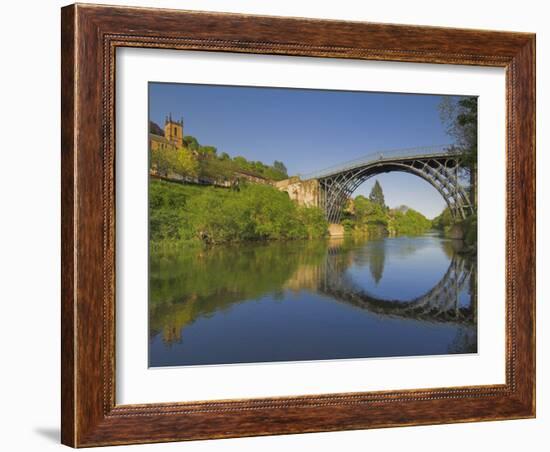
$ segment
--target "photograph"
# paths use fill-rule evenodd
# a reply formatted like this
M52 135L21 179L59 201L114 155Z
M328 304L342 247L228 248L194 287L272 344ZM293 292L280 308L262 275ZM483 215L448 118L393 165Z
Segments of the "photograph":
M474 354L478 352L477 257L478 98L474 96L149 82L148 87L148 176L149 286L148 319L148 367L184 366Z

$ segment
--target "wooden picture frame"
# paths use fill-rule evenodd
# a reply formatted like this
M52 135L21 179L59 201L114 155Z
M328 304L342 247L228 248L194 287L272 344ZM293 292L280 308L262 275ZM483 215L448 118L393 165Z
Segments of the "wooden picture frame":
M103 6L76 4L62 8L62 434L62 443L75 447L187 440L491 420L530 418L535 416L535 34L413 26ZM120 47L136 47L392 61L502 67L506 69L506 374L506 383L501 385L336 394L309 396L119 406L115 402L115 152L115 50Z

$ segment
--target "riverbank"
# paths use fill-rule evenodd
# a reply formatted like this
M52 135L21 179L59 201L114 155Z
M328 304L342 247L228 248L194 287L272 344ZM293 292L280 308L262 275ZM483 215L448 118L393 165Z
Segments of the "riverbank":
M249 241L287 240L321 238L327 236L328 224L320 208L299 206L290 200L287 194L267 185L246 184L234 189L214 187L204 187L151 179L149 186L149 197L150 239L151 243L193 243L216 244Z
M149 228L151 246L157 248L209 245L228 243L285 240L313 239L327 237L357 236L374 237L422 234L431 228L431 222L418 212L405 206L398 209L381 208L362 196L356 198L352 209L346 208L341 224L328 224L321 208L300 206L290 200L287 194L269 185L247 184L231 188L186 184L151 178L149 188Z
M442 214L435 218L432 222L433 227L441 232L445 237L457 240L462 240L465 246L464 247L462 253L473 254L477 253L477 215L475 214L469 216L463 220L454 220L451 215L449 209L445 209Z

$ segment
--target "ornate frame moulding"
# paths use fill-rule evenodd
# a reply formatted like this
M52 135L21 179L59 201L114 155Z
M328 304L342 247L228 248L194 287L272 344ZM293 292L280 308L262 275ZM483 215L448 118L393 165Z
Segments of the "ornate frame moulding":
M62 407L62 443L75 447L326 431L535 417L535 34L321 20L76 4L62 8ZM503 67L506 71L506 382L498 385L334 394L307 396L134 405L115 404L115 113L115 50L120 47L137 47L226 52Z

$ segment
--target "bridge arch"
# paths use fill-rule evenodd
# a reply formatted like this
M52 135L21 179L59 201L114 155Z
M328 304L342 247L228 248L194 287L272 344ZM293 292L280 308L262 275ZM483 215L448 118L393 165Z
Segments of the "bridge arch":
M460 183L459 171L461 167L460 153L441 152L411 156L385 156L380 154L378 158L374 157L342 167L322 172L315 176L319 183L319 206L324 209L328 221L332 223L339 223L342 210L346 202L357 188L369 178L379 174L395 171L404 172L420 177L434 187L443 198L450 210L453 217L457 219L463 219L472 212L472 208L467 190Z

